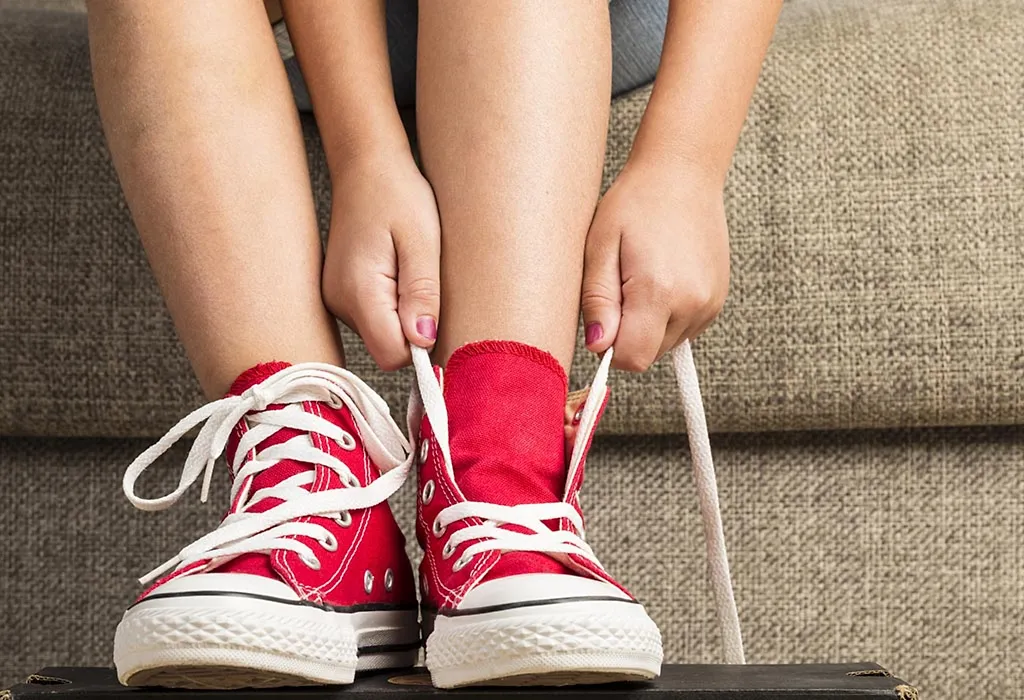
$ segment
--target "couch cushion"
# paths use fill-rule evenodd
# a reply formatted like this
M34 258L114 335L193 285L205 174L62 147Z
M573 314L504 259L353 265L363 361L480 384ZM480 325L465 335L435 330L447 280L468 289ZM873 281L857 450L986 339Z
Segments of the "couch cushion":
M733 241L733 292L720 322L698 343L697 352L712 430L740 431L912 425L1015 423L1024 420L1024 197L1024 5L1018 2L834 2L795 0L787 3L730 176L727 197ZM106 151L91 89L84 18L76 14L0 10L0 387L0 434L131 436L160 434L201 399L148 269ZM683 429L668 364L663 362L645 376L617 374L603 430L613 433L659 433ZM616 101L612 111L606 183L623 163L648 94L643 90ZM411 375L376 373L349 333L352 368L367 377L401 414ZM312 124L305 124L322 229L327 227L328 174ZM581 351L573 379L585 383L596 362Z

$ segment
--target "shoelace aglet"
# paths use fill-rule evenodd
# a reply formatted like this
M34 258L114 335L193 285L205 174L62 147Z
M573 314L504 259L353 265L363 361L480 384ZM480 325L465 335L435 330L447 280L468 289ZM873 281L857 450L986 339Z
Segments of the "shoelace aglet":
M167 571L177 566L181 561L181 556L179 554L165 562L142 577L138 579L140 585L146 586L155 580Z
M207 502L213 474L216 461L216 457L210 457L207 461L205 469L204 478L202 486L200 499L203 504Z

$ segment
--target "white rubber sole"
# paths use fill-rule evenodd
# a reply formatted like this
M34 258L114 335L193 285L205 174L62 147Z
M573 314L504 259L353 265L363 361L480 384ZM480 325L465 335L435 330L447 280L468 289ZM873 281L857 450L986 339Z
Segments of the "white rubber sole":
M436 615L426 646L426 663L434 685L440 688L452 688L470 685L544 685L553 686L647 680L659 676L663 656L660 632L641 605L627 601L603 601L557 603L513 608L477 614L452 616Z
M413 666L417 660L419 633L416 610L380 610L353 612L338 612L305 605L240 596L199 594L143 601L125 613L115 632L114 659L119 681L124 685L200 689L227 689L352 683L356 671Z

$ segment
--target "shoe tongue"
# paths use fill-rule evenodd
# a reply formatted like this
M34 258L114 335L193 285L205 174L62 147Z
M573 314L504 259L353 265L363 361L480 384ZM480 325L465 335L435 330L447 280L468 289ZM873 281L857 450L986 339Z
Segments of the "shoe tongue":
M450 358L444 373L444 394L449 420L449 438L455 481L468 499L504 505L557 502L563 498L567 473L565 456L564 417L568 383L565 372L554 357L538 348L511 341L483 341L460 347Z

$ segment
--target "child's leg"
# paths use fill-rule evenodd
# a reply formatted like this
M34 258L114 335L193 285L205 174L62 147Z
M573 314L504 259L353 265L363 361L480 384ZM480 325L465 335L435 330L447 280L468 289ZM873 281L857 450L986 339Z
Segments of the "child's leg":
M445 366L442 388L422 372L420 387L428 417L420 434L419 540L426 551L420 569L427 665L435 685L446 688L472 684L553 685L647 679L657 675L661 659L660 633L647 615L599 565L583 539L577 506L584 447L574 447L567 460L567 438L575 429L576 400L568 401L565 371L572 361L580 302L584 244L599 192L611 89L608 0L538 1L510 3L421 3L417 111L423 161L439 205L442 242L442 305L438 353ZM579 446L587 446L599 403L590 401Z
M219 398L239 372L266 360L343 362L336 326L320 298L321 252L303 142L295 107L263 6L258 0L221 0L217 2L90 0L89 31L97 95L109 144L133 217L176 327L206 395Z
M417 118L424 169L436 193L442 227L442 306L438 350L442 362L461 344L484 339L510 339L537 346L554 354L566 369L571 363L579 311L584 242L599 193L610 99L610 34L607 0L578 2L462 3L420 3Z

